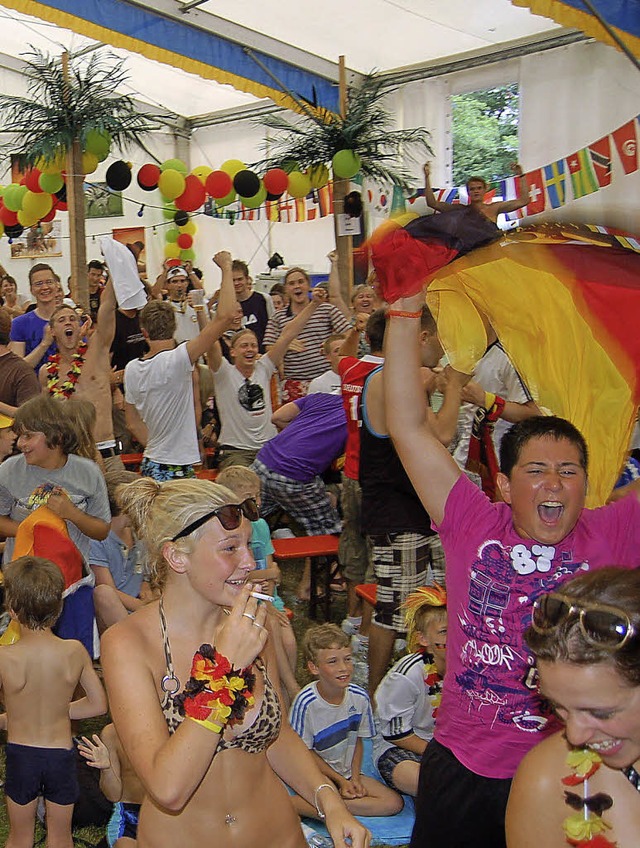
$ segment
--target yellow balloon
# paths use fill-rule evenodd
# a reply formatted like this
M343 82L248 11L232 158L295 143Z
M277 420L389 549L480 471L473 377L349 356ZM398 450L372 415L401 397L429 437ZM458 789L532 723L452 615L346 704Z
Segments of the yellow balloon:
M58 152L48 159L41 158L36 164L36 166L42 173L58 173L61 171L66 169L66 151L62 150L58 150Z
M168 200L174 200L184 192L185 186L185 179L183 175L174 169L167 169L161 173L158 182L158 186L163 196Z
M185 233L192 236L196 234L197 230L196 224L190 219L183 227L179 227L180 233Z
M0 638L0 645L6 646L17 642L21 635L19 622L12 618L7 628Z
M87 151L82 154L82 171L84 175L92 173L97 169L99 162L99 157L95 154L89 151Z
M22 206L22 210L26 216L35 216L36 220L46 216L51 210L53 206L53 200L51 195L47 193L35 193L28 190L23 199Z
M246 164L239 160L235 159L226 160L220 167L220 171L221 170L225 172L233 179L238 172L246 169Z
M3 223L0 220L0 237L1 239L3 235L4 236L5 231L5 227Z
M213 172L213 169L206 165L202 165L192 169L191 174L197 177L202 183L204 185L206 181L208 175Z
M25 228L29 228L33 226L38 222L39 218L38 216L34 216L25 212L24 210L19 210L17 213L17 218L19 223Z
M166 259L175 259L179 258L181 248L175 243L166 243L164 249L164 254Z
M311 181L309 176L298 171L294 171L289 174L288 192L291 196L299 199L305 197L311 189Z

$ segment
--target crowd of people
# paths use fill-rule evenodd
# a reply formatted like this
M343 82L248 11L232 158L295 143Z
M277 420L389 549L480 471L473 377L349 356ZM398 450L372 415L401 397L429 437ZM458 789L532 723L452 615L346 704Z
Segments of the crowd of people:
M640 817L640 679L637 672L640 646L640 484L631 483L599 510L585 509L588 447L573 423L542 412L490 326L485 354L472 375L455 372L447 363L423 291L382 303L374 275L345 301L332 252L327 284L313 287L307 270L293 266L268 293L256 290L247 264L220 250L213 282L189 264L166 263L140 310L119 308L116 285L105 262L89 262L87 310L77 307L50 266L36 263L29 272L30 301L18 295L15 280L5 274L0 285L0 525L6 612L19 624L19 638L0 643L1 727L7 731L5 786L12 848L32 844L39 797L44 799L48 845L70 848L72 813L79 794L71 722L109 712L112 723L76 746L114 807L105 839L116 848L208 844L212 832L234 845L298 846L323 844L308 822L323 821L335 846L369 846L368 816L395 816L412 795L416 812L411 847L632 846ZM283 598L271 534L339 535L338 576L346 586L346 617L309 628L298 645ZM494 223L498 210L483 202L482 180L470 180L470 213ZM442 216L460 214L433 199L426 169L427 200ZM310 596L308 563L297 590L300 601ZM122 453L140 454L139 470L125 470ZM301 686L300 655L314 681Z

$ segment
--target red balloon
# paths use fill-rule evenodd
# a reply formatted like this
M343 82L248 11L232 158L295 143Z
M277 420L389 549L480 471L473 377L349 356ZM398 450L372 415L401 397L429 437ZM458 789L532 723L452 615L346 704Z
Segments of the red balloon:
M209 195L215 199L220 199L227 196L233 188L233 182L231 177L225 172L217 169L207 176L205 187Z
M54 206L47 215L40 219L42 223L43 222L49 222L53 220L55 218L57 210L60 206Z
M287 190L288 184L288 174L283 170L278 168L274 168L267 171L263 178L263 183L269 194L276 195L281 195Z
M66 201L58 201L58 202L55 207L56 210L64 211L68 211L68 205Z
M3 202L0 206L0 221L7 227L18 225L17 212L13 212L5 207Z
M30 191L36 193L42 193L42 189L39 184L39 178L42 172L36 168L32 168L25 176L25 184Z
M190 174L185 177L185 190L179 197L175 199L175 206L180 210L190 212L197 210L204 204L206 197L206 192L205 187L197 176Z
M161 171L158 165L151 163L147 163L140 168L138 172L137 179L138 183L141 187L149 190L157 187L159 178Z
M193 237L186 233L181 233L177 239L177 244L182 250L186 250L191 248L193 244Z

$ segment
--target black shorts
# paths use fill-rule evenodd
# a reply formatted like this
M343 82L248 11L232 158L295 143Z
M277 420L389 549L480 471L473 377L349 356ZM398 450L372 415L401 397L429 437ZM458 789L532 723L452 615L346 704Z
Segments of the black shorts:
M415 802L416 816L410 848L470 848L506 848L505 816L511 780L484 777L476 774L461 764L450 750L433 739L428 745L422 757L419 779L418 792Z
M74 748L67 749L57 748L43 748L10 743L6 744L6 771L5 794L18 805L25 806L42 794L45 800L61 805L74 805L79 794Z

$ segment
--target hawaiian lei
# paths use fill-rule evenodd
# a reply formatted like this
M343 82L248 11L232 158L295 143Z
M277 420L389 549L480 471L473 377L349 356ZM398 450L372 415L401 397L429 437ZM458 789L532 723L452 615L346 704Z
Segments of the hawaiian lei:
M88 346L87 342L82 342L72 356L71 366L64 381L60 382L59 366L60 366L61 357L59 352L50 356L45 366L47 374L47 390L50 396L57 398L63 398L67 399L75 392L76 386L80 376L84 359Z
M442 699L442 689L443 679L438 671L435 663L429 653L425 653L424 682L432 706L433 716L435 718ZM431 662L426 662L431 658Z
M615 848L617 843L611 841L603 834L612 827L601 815L612 806L613 802L610 796L604 793L598 793L593 796L588 796L588 780L600 767L602 763L600 756L594 751L587 749L574 749L567 754L566 762L573 773L561 779L564 786L573 787L582 785L582 797L570 791L565 791L565 800L568 805L579 811L564 818L563 827L567 843L578 848Z

